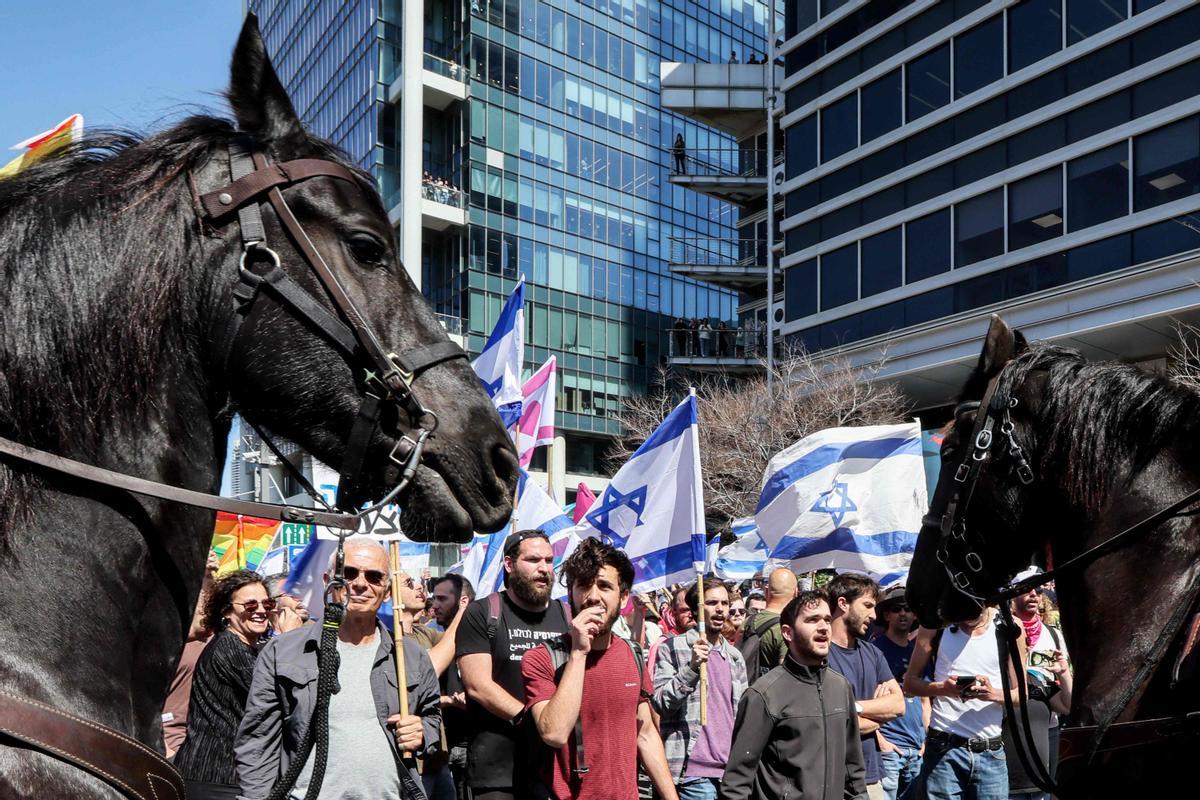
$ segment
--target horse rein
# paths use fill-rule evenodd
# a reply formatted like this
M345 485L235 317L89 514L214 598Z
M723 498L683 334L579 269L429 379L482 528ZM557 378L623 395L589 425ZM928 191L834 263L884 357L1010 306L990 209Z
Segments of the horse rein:
M984 467L999 456L993 447L998 435L1004 439L1013 470L1022 485L1030 485L1036 479L1023 450L1016 441L1010 411L1018 405L1017 399L998 390L1007 365L988 382L982 401L958 404L954 417L973 410L977 412L968 445L955 472L949 497L943 505L940 491L936 491L924 524L939 526L940 534L937 556L954 589L983 607L997 605L1009 630L1016 628L1008 603L1012 599L1089 564L1131 542L1137 536L1155 528L1200 500L1200 487L1051 570L1007 586L986 597L976 593L969 574L983 571L983 558L971 548L965 516ZM1101 747L1109 731L1127 732L1118 748L1130 747L1189 733L1200 733L1200 711L1166 718L1117 723L1117 718L1156 671L1200 596L1200 575L1174 609L1142 663L1133 680L1095 726L1077 726L1061 733L1063 740L1091 736L1085 763L1090 765L1099 753L1112 748ZM1016 675L1025 743L1014 729L1013 742L1026 773L1042 791L1057 795L1061 791L1038 756L1028 715L1025 669L1014 639L1007 644L1007 656ZM1015 718L1007 668L1000 669L1005 708L1010 720ZM1175 673L1197 639L1191 635L1176 661ZM956 563L952 549L962 549L961 564ZM944 508L940 516L934 510Z
M220 366L224 368L245 316L263 291L269 292L293 314L317 330L351 362L364 363L362 401L346 444L337 500L340 511L332 510L288 459L281 459L313 499L328 510L240 500L168 485L77 461L0 437L0 454L81 480L189 506L277 520L326 526L339 532L334 574L327 590L327 618L333 636L322 636L322 661L329 650L336 675L336 633L345 605L331 601L333 590L344 586L344 540L366 516L385 507L412 481L427 442L438 426L437 415L423 406L413 392L414 379L434 366L468 356L450 340L395 353L387 351L285 202L280 189L320 176L360 185L360 179L342 164L320 159L300 159L271 165L249 140L235 139L229 145L231 184L195 197L202 221L218 229L236 212L243 246L234 293L234 313L224 337L217 344ZM133 800L184 800L184 783L173 765L152 749L125 733L0 689L0 732L42 753L77 766ZM400 468L397 483L380 501L358 511L353 509L368 445L376 432L383 407L390 402L407 415L413 432L398 439L388 458ZM268 246L259 205L264 194L290 239L334 304L336 315L283 271L279 254ZM269 448L278 453L276 445L264 436Z

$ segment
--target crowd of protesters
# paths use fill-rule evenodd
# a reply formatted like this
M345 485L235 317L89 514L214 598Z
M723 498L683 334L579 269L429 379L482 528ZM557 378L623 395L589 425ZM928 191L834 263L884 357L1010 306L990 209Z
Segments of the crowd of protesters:
M1029 688L1028 714L1041 762L1054 773L1058 716L1069 710L1073 682L1050 591L1032 590L1011 602L1018 630L1004 632L995 608L938 632L918 627L899 586L884 592L869 576L838 574L820 591L782 567L743 585L709 578L650 594L633 594L634 568L625 552L594 538L583 541L555 572L553 548L544 532L528 530L509 535L503 549L504 591L476 599L470 582L455 574L432 579L400 573L395 604L403 636L408 711L400 711L394 638L377 614L392 592L387 552L369 536L350 537L345 546L345 618L338 630L338 687L328 705L327 755L319 798L406 798L417 785L430 800L586 799L897 798L1045 798L1015 758L1011 721L1005 719L1001 669L1012 670L999 654L1007 635L1019 642ZM186 781L189 798L266 798L290 769L296 783L287 797L303 798L313 778L315 750L302 747L316 705L321 627L298 599L283 592L284 577L237 571L214 581L215 559L210 560L199 607L163 715L165 748ZM551 599L557 582L566 593L566 601Z

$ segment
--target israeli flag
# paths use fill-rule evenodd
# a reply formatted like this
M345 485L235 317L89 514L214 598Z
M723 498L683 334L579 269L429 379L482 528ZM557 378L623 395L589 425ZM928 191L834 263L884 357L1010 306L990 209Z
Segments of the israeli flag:
M503 588L503 542L513 530L514 521L517 530L538 529L547 533L553 547L556 541L564 539L572 527L572 522L541 486L522 469L520 476L518 491L518 501L513 521L496 533L486 535L476 534L460 565L451 566L450 571L458 572L471 581L476 590L476 598L485 596Z
M772 560L786 562L797 573L829 568L865 572L885 585L901 580L910 566L927 500L919 424L827 429L813 434L770 459L754 519Z
M524 283L523 277L505 304L498 320L481 353L472 365L483 386L499 412L506 428L511 428L521 417L523 392L521 379L523 366L524 332L525 328L523 307Z
M732 531L737 540L733 543L721 548L718 552L711 571L721 580L748 580L756 574L763 572L768 556L766 544L762 540L752 517L736 519L732 524Z
M635 568L634 592L652 591L674 583L693 580L706 561L705 524L699 446L697 400L692 394L678 405L614 476L603 493L573 531L575 542L588 537L599 537L625 551Z

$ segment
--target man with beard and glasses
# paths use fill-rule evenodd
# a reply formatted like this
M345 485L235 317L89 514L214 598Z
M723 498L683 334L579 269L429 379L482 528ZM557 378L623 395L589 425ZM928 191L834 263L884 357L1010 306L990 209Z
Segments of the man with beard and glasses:
M681 800L713 800L730 754L734 717L740 699L747 687L746 665L740 652L725 639L722 633L729 611L729 592L716 578L706 578L704 583L705 637L696 628L665 641L655 665L653 705L661 717L661 729L669 765ZM707 725L701 725L699 681L700 664L708 663ZM700 601L698 581L687 590L686 599L694 617L698 617Z
M594 538L584 539L563 565L563 582L568 591L573 616L568 634L526 652L522 663L526 700L540 739L551 749L540 748L540 786L528 796L561 800L630 800L638 799L637 768L639 759L661 799L678 800L658 731L654 725L648 701L652 689L639 646L612 634L612 628L629 596L634 577L634 568L625 552ZM636 740L636 750L628 745Z
M832 618L832 642L829 654L829 666L848 680L853 688L866 772L865 777L868 795L873 800L882 800L886 797L882 784L883 771L876 734L881 724L894 720L905 712L904 697L888 663L881 651L866 639L875 619L875 607L881 591L878 584L866 575L848 573L836 576L826 587Z
M525 652L542 642L557 638L568 630L567 616L562 603L551 601L554 555L546 533L538 530L522 530L505 539L503 562L506 590L474 601L465 611L456 636L457 661L467 695L466 721L472 737L467 747L466 782L476 800L508 800L528 797L528 786L533 778L528 760L532 735L525 721L525 697L520 662Z
M919 776L925 745L925 733L930 717L930 702L928 698L906 695L904 712L900 717L882 724L876 735L883 773L881 784L887 798L894 800L903 795ZM871 642L883 653L896 680L902 682L914 649L914 643L909 637L913 631L916 620L905 599L905 586L890 588L876 608L884 629L871 638Z
M831 613L824 593L804 590L781 611L781 632L788 649L783 662L754 683L742 696L735 723L732 752L720 786L720 800L780 800L803 797L807 800L863 800L866 796L863 760L852 688L844 677L827 668L831 637Z

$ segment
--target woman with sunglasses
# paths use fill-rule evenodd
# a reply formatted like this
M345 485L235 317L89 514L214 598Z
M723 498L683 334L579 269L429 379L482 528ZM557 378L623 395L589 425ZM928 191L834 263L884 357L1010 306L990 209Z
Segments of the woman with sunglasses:
M235 798L239 795L233 745L246 702L250 682L260 642L266 635L275 604L258 574L241 569L215 581L206 601L204 615L206 626L216 634L200 655L194 673L186 738L173 761L184 779L188 800L222 800Z

